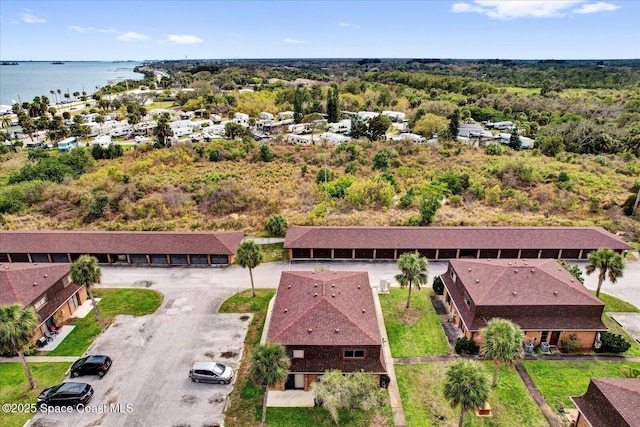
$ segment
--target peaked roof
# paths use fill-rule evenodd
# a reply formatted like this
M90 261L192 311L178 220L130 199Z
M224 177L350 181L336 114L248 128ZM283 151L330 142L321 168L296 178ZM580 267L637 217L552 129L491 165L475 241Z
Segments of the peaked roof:
M70 272L70 264L66 263L44 264L12 263L2 263L0 266L0 305L6 305L19 303L23 306L27 306L32 304L52 286L57 282L65 277Z
M605 305L594 296L585 286L576 279L554 259L536 259L532 260L514 259L463 260L459 259L453 259L449 262L464 285L467 292L476 305L552 305L556 306L567 305Z
M467 328L472 331L480 330L490 318L499 317L508 319L519 325L524 330L607 330L606 326L602 323L601 316L605 305L598 299L554 259L505 259L471 260L451 259L449 263L449 270L441 276ZM454 280L448 272L455 271L458 280ZM471 301L468 305L464 299L467 294Z
M0 252L9 253L116 253L124 254L128 253L161 254L221 254L234 255L244 236L244 232L164 232L146 231L142 232L134 231L3 231L0 237Z
M640 379L618 378L592 378L586 393L582 396L571 398L579 410L592 427L608 427L612 426L625 427L638 426L640 418Z
M446 249L557 249L590 249L607 248L625 250L633 248L617 236L599 227L327 227L291 226L287 232L283 248L349 248L364 249L377 248L400 249L431 249L435 248Z
M334 272L288 271L282 273L271 316L267 338L269 342L276 342L286 345L380 345L381 341L370 283L367 272Z

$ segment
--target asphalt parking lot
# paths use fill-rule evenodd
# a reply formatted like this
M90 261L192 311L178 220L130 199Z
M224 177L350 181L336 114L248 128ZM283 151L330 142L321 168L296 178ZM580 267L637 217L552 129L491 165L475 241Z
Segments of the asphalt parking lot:
M109 373L101 380L96 377L79 377L73 381L89 382L96 390L89 406L105 412L38 415L34 420L34 426L213 426L222 424L227 396L234 385L195 384L186 376L193 362L201 360L218 360L234 368L238 367L241 359L243 344L250 318L239 314L217 314L218 307L230 296L251 286L248 271L236 265L224 268L175 267L169 268L133 267L103 267L102 287L143 287L160 291L164 296L163 304L154 314L137 318L122 316L97 338L89 353L109 355L114 361ZM377 285L382 280L389 280L392 286L397 286L393 278L398 272L395 262L337 262L282 262L263 264L254 269L255 286L259 288L276 288L283 270L312 270L316 268L329 268L335 270L368 271L371 284ZM640 261L627 263L624 278L614 285L606 282L602 291L622 298L640 307ZM447 261L429 262L429 289L433 277L446 271ZM585 285L591 289L595 288L597 273L586 277ZM585 262L579 262L580 267L584 270Z

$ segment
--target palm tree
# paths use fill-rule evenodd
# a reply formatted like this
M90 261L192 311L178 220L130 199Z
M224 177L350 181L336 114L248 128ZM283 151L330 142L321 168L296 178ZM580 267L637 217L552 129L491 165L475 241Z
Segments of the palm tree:
M588 263L585 269L587 276L591 274L597 269L599 270L598 283L596 293L596 297L599 297L601 287L606 277L608 277L611 283L616 283L619 278L623 277L623 272L625 265L623 256L610 249L606 248L602 248L588 253Z
M420 286L426 284L428 276L427 260L415 253L404 253L399 258L397 264L401 273L396 275L395 278L402 286L407 285L409 289L406 308L410 308L410 301L412 289L412 285L416 285L420 290Z
M253 297L256 297L254 283L252 273L252 269L258 266L263 261L263 255L258 245L253 241L249 240L242 243L238 248L236 262L244 268L248 268L250 274Z
M31 389L35 389L36 385L25 358L23 351L24 346L30 342L37 324L38 318L33 307L22 308L20 304L16 303L11 305L0 306L0 353L16 353L20 359Z
M95 257L87 255L81 255L77 260L72 263L70 273L71 280L75 283L79 284L83 284L86 288L88 294L91 299L96 316L96 320L100 321L101 317L91 288L93 284L101 282L101 270L97 265L98 260Z
M492 387L497 386L497 381L498 371L500 364L513 365L522 357L522 347L524 338L524 334L520 328L512 322L508 320L499 318L492 318L481 331L481 333L485 340L480 349L480 353L484 358L493 360L495 364Z
M285 381L288 375L288 372L291 362L283 346L276 343L267 343L256 348L251 357L252 362L251 373L254 382L265 387L265 391L263 401L261 425L265 426L268 389Z
M459 427L463 427L464 414L468 411L484 405L488 399L490 390L488 377L483 371L482 365L478 362L467 359L463 359L455 362L448 367L446 374L446 381L444 385L444 396L449 401L452 408L460 407L460 411Z
M100 114L101 115L96 116L94 120L96 120L94 121L100 125L100 132L102 135L102 124L106 123L105 122L105 118L104 116Z

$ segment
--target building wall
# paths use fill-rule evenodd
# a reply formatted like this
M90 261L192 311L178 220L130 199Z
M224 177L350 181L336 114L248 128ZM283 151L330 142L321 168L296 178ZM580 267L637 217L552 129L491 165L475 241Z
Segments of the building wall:
M558 348L562 347L561 341L562 343L563 338L567 337L572 334L575 334L579 339L581 344L579 349L591 349L594 345L597 334L597 331L564 331L560 333L558 341Z
M580 412L576 421L575 427L592 427L582 415Z

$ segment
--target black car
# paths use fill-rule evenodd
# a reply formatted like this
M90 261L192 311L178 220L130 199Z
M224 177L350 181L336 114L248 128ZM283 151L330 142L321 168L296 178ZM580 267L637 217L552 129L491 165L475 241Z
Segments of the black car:
M85 383L73 382L68 382L47 388L39 395L37 400L38 405L63 406L70 406L82 404L87 404L94 392L94 390L91 385Z
M113 361L108 356L102 355L89 355L91 356L83 357L75 362L70 369L70 375L72 378L81 375L97 375L101 377L104 376L109 369Z

